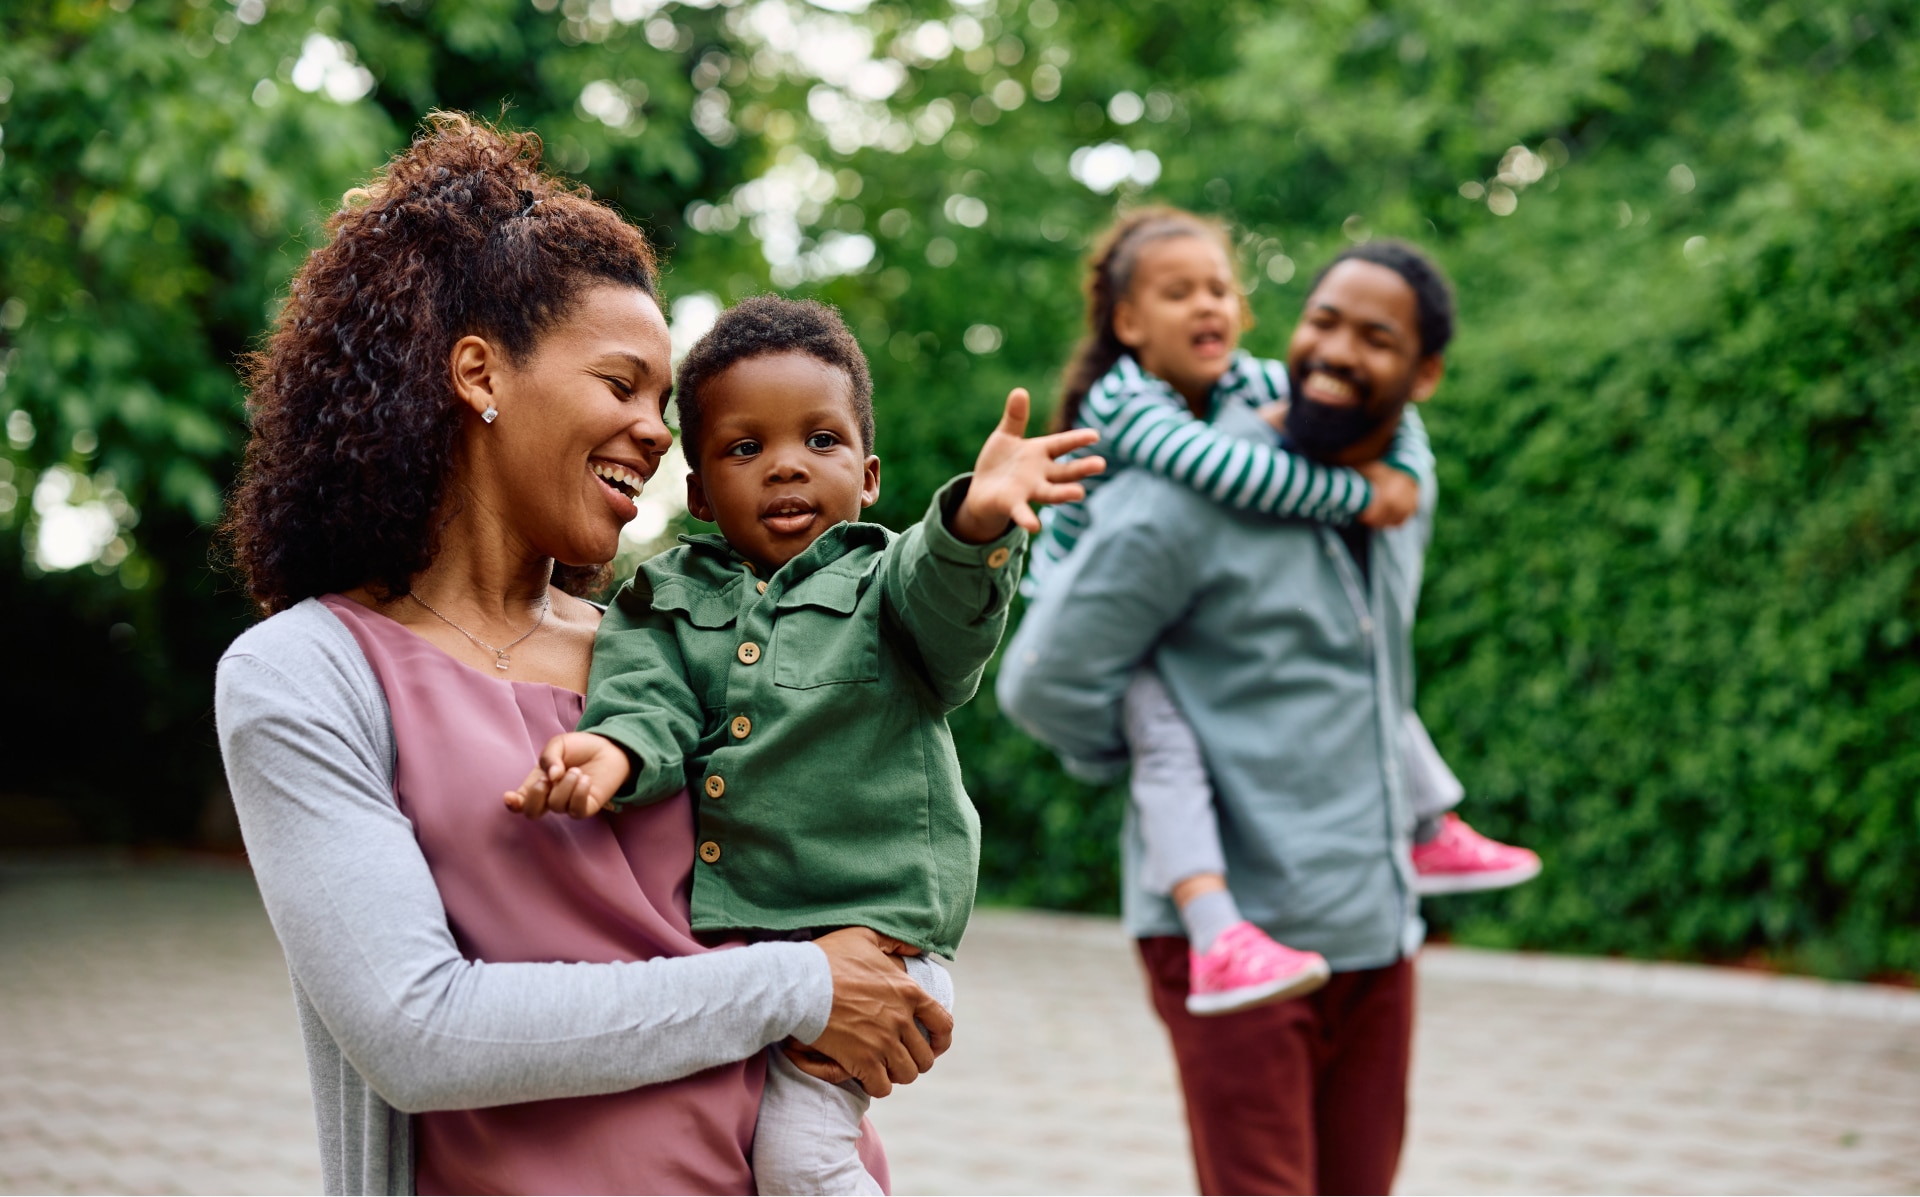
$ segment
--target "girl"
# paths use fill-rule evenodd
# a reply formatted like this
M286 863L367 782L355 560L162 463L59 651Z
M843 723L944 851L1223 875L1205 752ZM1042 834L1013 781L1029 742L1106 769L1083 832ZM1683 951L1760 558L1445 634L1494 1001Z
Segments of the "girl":
M1289 385L1285 364L1237 352L1238 337L1250 322L1235 275L1229 236L1220 224L1181 210L1155 206L1121 217L1096 244L1086 284L1090 333L1069 364L1056 427L1093 429L1111 469L1145 468L1239 509L1271 516L1378 527L1396 526L1413 514L1419 500L1416 471L1431 460L1419 417L1408 411L1385 460L1352 469L1320 464L1271 444L1259 444L1218 431L1210 421L1229 404L1247 403L1283 432ZM1330 975L1322 956L1288 949L1242 918L1228 889L1208 777L1192 730L1149 665L1138 672L1125 697L1124 717L1132 758L1131 797L1146 849L1146 884L1172 897L1192 945L1192 988L1186 1004L1194 1015L1220 1014L1313 991ZM1539 872L1537 855L1486 840L1449 812L1464 794L1411 709L1404 720L1404 769L1416 820L1414 860L1421 893L1459 892L1516 885ZM1088 518L1084 501L1047 509L1026 586L1032 595L1072 549ZM1089 495L1104 480L1086 479Z

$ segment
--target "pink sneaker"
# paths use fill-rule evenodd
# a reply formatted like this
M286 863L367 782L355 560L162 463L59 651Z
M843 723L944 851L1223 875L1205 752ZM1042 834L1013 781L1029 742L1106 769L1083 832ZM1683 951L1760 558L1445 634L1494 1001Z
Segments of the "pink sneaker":
M1533 851L1496 842L1478 833L1453 813L1447 813L1440 832L1433 840L1412 847L1412 861L1417 874L1416 893L1426 896L1492 890L1515 886L1534 878L1541 870L1540 858Z
M1244 919L1220 935L1205 953L1190 950L1190 991L1185 1003L1189 1013L1198 1016L1222 1015L1267 1003L1305 995L1323 986L1331 975L1325 959L1318 953L1296 951L1276 941Z

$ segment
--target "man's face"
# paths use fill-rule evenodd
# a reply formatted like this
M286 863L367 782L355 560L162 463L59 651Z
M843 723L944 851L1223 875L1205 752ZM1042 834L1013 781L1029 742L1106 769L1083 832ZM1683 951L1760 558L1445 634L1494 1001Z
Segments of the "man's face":
M1390 442L1406 403L1425 401L1438 385L1443 359L1422 354L1418 328L1418 300L1412 288L1396 271L1376 263L1350 259L1337 263L1308 298L1304 314L1291 339L1287 362L1293 393L1288 418L1289 436L1302 453L1333 463L1352 464L1378 458Z
M690 513L718 525L729 543L765 577L804 551L827 527L857 519L862 509L878 500L880 460L864 452L853 402L852 382L843 371L804 353L792 352L753 357L735 363L707 382L702 398L704 419L697 461L688 480Z

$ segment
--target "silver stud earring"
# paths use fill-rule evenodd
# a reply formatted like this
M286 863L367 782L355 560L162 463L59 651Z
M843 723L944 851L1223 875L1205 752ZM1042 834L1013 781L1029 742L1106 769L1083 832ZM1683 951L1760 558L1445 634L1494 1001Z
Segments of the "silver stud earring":
M499 414L497 407L490 405L485 411L481 413L481 417L484 422L490 425L496 420Z

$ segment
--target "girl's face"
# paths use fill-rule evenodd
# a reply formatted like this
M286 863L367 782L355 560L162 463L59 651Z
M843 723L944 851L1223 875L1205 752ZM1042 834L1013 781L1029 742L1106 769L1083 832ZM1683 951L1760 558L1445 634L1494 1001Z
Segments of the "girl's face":
M1231 263L1224 248L1213 238L1197 234L1168 237L1151 242L1141 250L1127 294L1116 304L1113 325L1117 338L1131 349L1142 368L1174 386L1200 414L1210 389L1228 369L1242 326L1242 303Z

